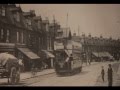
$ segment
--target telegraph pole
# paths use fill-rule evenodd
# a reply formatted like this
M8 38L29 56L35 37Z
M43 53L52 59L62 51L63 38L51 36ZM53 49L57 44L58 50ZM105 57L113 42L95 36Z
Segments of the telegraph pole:
M66 50L67 40L67 35L68 23L68 14L67 12L66 24L66 35L65 40L64 47Z
M54 34L54 40L55 38L55 16L53 14L53 22Z
M55 16L53 14L53 31L54 33L53 40L55 43ZM53 51L55 49L53 45Z
M78 36L80 36L79 29L79 25L78 28Z
M68 22L68 14L67 12L67 16L66 25L66 37L67 39L67 34Z

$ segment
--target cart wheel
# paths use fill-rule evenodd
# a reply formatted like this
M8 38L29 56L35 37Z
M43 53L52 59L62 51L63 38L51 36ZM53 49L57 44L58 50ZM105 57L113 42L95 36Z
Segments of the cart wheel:
M17 71L15 67L12 67L10 73L10 84L15 84L16 82L16 77Z
M79 68L79 74L82 70L82 67Z

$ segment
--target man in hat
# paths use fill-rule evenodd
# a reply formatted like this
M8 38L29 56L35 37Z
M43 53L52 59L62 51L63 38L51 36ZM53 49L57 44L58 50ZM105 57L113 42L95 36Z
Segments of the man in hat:
M113 80L113 71L110 63L108 66L108 86L112 86Z

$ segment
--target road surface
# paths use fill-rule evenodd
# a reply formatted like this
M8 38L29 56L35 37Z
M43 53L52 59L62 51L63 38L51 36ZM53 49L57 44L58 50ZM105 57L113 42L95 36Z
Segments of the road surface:
M93 65L83 67L83 69L81 73L73 75L74 76L67 76L61 77L56 75L55 73L50 75L39 78L37 78L36 84L35 82L27 85L30 86L95 86L99 76L100 76L101 70L101 66L105 66L104 67L106 71L108 67L108 65L110 63L112 64L116 62L100 62L101 63L97 63Z
M59 76L55 74L57 73L52 73L47 75L39 76L34 78L26 79L21 81L18 86L104 86L106 85L107 87L107 84L104 84L101 80L100 76L101 72L101 66L104 66L105 70L106 73L107 71L108 65L109 63L113 64L114 68L115 66L114 71L117 71L118 66L118 62L97 62L99 63L95 63L91 65L85 66L83 67L82 72L71 76ZM4 83L3 85L5 85Z

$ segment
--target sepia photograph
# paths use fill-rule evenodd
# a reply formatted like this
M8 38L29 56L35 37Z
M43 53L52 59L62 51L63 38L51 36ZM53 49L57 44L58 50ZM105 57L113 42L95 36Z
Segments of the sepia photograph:
M109 87L120 86L120 4L0 4L0 87L5 86L3 87L14 86L25 86L29 87L34 86L34 87L49 86L80 86L78 87L86 86L90 86L97 87L95 86L105 87Z

